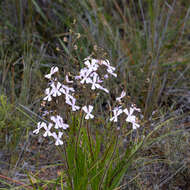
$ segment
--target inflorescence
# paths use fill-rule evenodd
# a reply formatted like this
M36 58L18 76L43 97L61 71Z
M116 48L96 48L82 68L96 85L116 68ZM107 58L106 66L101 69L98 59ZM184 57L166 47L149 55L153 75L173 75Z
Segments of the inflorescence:
M50 102L63 95L65 99L65 102L70 108L73 112L78 111L83 111L85 114L85 119L87 120L96 118L93 114L93 105L77 105L77 101L75 97L75 89L69 85L73 85L75 81L79 81L81 85L85 85L89 86L92 91L96 90L100 90L105 93L109 93L109 90L103 86L103 82L111 76L116 77L118 76L115 72L115 67L111 66L109 60L99 60L87 57L89 58L84 59L84 65L86 66L81 69L78 76L75 76L71 81L67 74L65 77L65 84L59 81L55 74L59 72L59 70L57 66L52 67L49 74L45 75L45 78L49 80L48 86L45 90L45 97L42 99L46 102ZM44 137L53 137L55 140L55 145L62 145L63 143L62 139L63 133L62 131L70 127L59 114L55 114L49 117L49 122L38 122L37 127L32 133L38 134L41 129L45 130ZM120 105L113 108L112 113L113 111L113 117L109 118L111 122L118 122L118 117L122 114L126 114L126 122L131 123L134 130L141 126L136 122L136 117L133 112L137 111L140 112L140 110L133 105L129 108L124 108ZM122 99L126 96L126 92L122 91L121 96L116 98L116 102L120 103ZM100 67L104 67L106 71L102 77L99 73ZM51 111L45 110L42 115L44 117L51 114Z

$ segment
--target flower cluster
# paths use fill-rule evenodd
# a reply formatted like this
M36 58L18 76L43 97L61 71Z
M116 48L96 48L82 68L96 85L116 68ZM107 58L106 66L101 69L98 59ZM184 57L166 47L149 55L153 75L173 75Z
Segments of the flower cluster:
M76 80L80 80L80 83L83 84L91 84L91 88L92 90L99 89L105 91L107 93L109 93L108 89L107 89L100 85L103 81L104 80L101 80L99 75L96 71L98 70L99 66L103 65L107 67L107 72L108 74L104 75L104 78L108 79L106 78L110 77L107 75L109 74L114 76L117 77L117 75L118 74L114 73L115 69L115 67L112 67L109 62L108 60L101 60L86 58L84 64L87 66L80 70L80 75L75 77Z
M133 130L134 129L136 129L140 127L141 126L137 123L137 119L135 115L134 114L135 110L136 111L140 112L140 109L135 107L135 105L133 105L128 109L129 108L124 108L123 110L122 106L118 106L113 109L113 116L114 117L110 118L110 121L116 122L118 121L118 117L123 113L127 116L125 120L127 122L132 123ZM121 102L121 99L125 97L126 93L125 91L122 91L121 96L116 98L117 103L118 102Z
M134 130L140 127L141 126L137 123L136 119L137 120L136 116L134 114L135 110L136 111L140 112L140 109L135 107L133 104L129 109L127 108L122 109L122 106L115 107L113 110L113 115L114 115L111 119L110 117L110 121L112 121L117 122L118 120L119 115L121 115L123 113L127 116L125 120L126 120L126 122L132 123L132 126ZM121 102L121 100L126 94L126 92L122 91L121 96L116 98L116 101Z
M67 74L65 77L65 83L59 81L56 76L59 71L58 67L52 67L49 74L45 75L45 78L49 80L49 86L45 90L45 97L42 99L46 102L51 102L56 99L56 100L63 95L65 100L65 104L69 106L73 112L78 111L83 111L85 114L85 120L93 119L95 117L92 113L94 108L93 105L77 105L77 100L75 97L76 90L73 87L68 85L73 85L77 80L81 85L85 85L89 86L92 91L96 90L100 90L106 93L109 93L109 90L104 87L103 84L104 80L109 78L111 76L117 77L117 73L114 73L115 67L111 66L108 60L100 60L94 59L88 57L88 58L84 59L84 67L80 70L79 75L75 76L71 81ZM55 140L55 145L63 145L62 135L63 137L63 131L69 128L69 126L64 120L60 114L51 113L54 111L49 111L45 110L42 114L43 117L49 116L47 119L48 123L42 122L38 122L37 127L32 133L38 134L41 129L45 129L44 137L53 137ZM133 115L134 111L141 111L134 106L133 106L128 109L126 108L123 109L121 105L113 109L113 117L109 120L117 123L119 115L123 113L127 115L126 122L132 123L134 130L140 126L136 122L136 117L137 116ZM116 98L117 103L122 101L120 100L127 94L123 91L120 97ZM99 74L102 66L105 68L106 72L103 77ZM55 114L50 116L50 113Z

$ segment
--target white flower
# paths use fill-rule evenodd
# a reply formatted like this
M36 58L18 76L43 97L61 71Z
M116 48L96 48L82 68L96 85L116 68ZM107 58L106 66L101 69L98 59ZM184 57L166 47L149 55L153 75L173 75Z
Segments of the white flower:
M44 126L45 131L46 130L44 134L43 135L44 137L51 136L52 135L51 131L50 131L53 125L52 123L48 123L50 124L47 126L48 125Z
M92 85L91 89L94 90L97 88L101 87L100 86L97 82L98 81L98 77L99 77L97 73L93 72L91 75L92 78L93 76L92 80L91 78L87 78L89 79L85 82L89 83L93 84Z
M59 90L61 86L62 86L60 82L58 82L56 86L55 83L52 83L51 85L52 89L51 90L52 96L57 97L55 96L60 96L61 94L61 92Z
M136 121L136 116L132 115L128 115L126 119L127 122L135 123Z
M133 114L134 110L133 106L132 108L131 106L129 112L127 108L126 107L123 111L127 116L131 116Z
M44 122L38 122L37 127L38 128L34 130L33 133L38 134L40 129L43 128L47 127L46 123Z
M69 125L64 123L63 120L64 119L60 116L59 115L55 116L51 116L50 118L55 124L55 129L62 128L65 130L66 129L70 126Z
M65 95L65 99L67 104L71 105L76 102L76 99L71 95L67 93ZM72 104L72 102L73 102L73 103Z
M80 107L75 105L76 101L76 99L72 96L68 94L66 94L66 103L71 106L72 106L72 111L76 111L80 109Z
M93 71L89 70L88 70L85 75L84 74L83 72L84 77L83 75L82 77L83 77L81 81L79 82L82 84L86 83L84 82L88 83L90 73Z
M107 72L114 76L115 77L117 77L117 74L113 72L115 69L114 67L110 66L107 68Z
M51 101L52 99L51 95L52 97L52 91L51 93L50 88L48 88L45 90L45 94L48 95L42 99L46 101L47 99L47 101Z
M140 110L134 107L130 107L130 108L129 112L127 108L122 111L127 115L126 121L132 123L133 129L137 129L137 128L141 126L137 123L136 122L136 116L131 114L133 114L133 112L137 109L138 110Z
M93 79L89 78L87 78L86 83L91 83L92 84L91 89L94 90L97 88L98 89L100 89L106 92L106 93L110 93L109 92L106 88L102 87L99 83L102 83L104 81L100 80L99 75L95 72L94 72L89 76L93 77Z
M54 132L53 131L52 135L56 141L55 144L56 146L64 144L63 143L63 140L62 142L61 138L63 134L62 132L59 132L58 135Z
M88 109L87 106L83 106L82 109L87 115L86 114L85 119L87 119L87 120L91 118L92 120L94 117L95 116L91 114L92 110L93 110L93 106L91 105L89 105Z
M123 110L121 109L121 105L120 107L115 107L113 110L114 115L111 119L110 117L110 121L118 122L116 121L118 121L118 117L122 112L123 114Z
M51 79L52 75L58 71L58 67L52 67L50 73L50 74L45 75L45 78L50 79Z
M125 91L122 91L121 96L116 98L117 99L115 100L120 102L123 97L125 97L126 93Z
M134 122L132 124L134 130L140 127L140 125Z
M84 82L88 83L89 77L89 76L92 72L97 70L99 66L97 63L98 63L98 60L94 59L90 59L92 60L90 62L89 59L85 59L85 60L84 64L88 67L86 68L81 69L80 73L80 77L76 77L83 80L80 81L81 85L82 84L86 83Z
M98 63L99 61L95 59L91 59L89 62L89 60L85 60L84 64L87 66L90 71L96 71L97 70L99 66Z
M115 71L115 67L111 66L109 60L103 60L105 61L101 61L101 64L106 66L107 68L107 72L114 76L115 77L117 77L117 74L112 71Z

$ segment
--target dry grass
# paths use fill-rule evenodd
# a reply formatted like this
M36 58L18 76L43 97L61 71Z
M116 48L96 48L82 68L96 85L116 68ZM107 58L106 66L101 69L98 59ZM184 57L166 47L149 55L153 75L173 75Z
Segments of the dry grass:
M152 132L158 124L163 123L170 118L178 118L165 124L151 136L152 143L145 147L143 151L139 153L139 158L132 168L130 168L131 175L126 174L122 189L184 189L188 189L190 176L189 161L190 152L189 148L190 106L190 57L189 53L190 45L190 35L189 26L190 8L187 0L178 1L174 0L162 1L156 0L148 1L126 1L106 0L72 1L68 2L57 0L51 2L47 0L42 1L34 0L16 0L14 4L9 0L1 0L0 6L0 94L7 96L1 99L0 110L0 187L10 189L19 185L15 180L31 184L28 180L27 173L37 175L39 170L38 178L42 184L47 184L45 173L39 171L44 167L49 166L52 173L55 164L59 165L60 159L52 145L41 139L33 136L31 132L36 124L38 117L40 102L43 95L43 90L46 86L43 76L53 64L67 72L75 73L84 58L91 54L97 58L107 58L117 69L119 77L111 83L110 88L113 92L110 97L114 99L114 94L122 89L126 90L129 101L134 102L143 110L142 128L148 134ZM60 177L55 169L55 174L51 177L52 183L57 184L56 180ZM48 150L49 155L45 156L44 150ZM102 106L104 98L98 103ZM60 166L56 166L58 171Z

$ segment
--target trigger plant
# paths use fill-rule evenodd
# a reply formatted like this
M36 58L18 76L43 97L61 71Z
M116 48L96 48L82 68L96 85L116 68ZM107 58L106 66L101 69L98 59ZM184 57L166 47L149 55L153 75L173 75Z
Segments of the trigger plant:
M56 146L63 156L65 165L64 172L65 189L72 190L84 190L88 189L93 190L103 189L108 190L116 189L120 184L127 170L133 162L134 156L142 144L141 140L134 142L129 142L127 147L123 146L124 139L128 138L130 134L137 130L140 126L138 122L137 115L141 110L134 105L126 101L126 92L121 90L121 95L117 97L115 102L112 103L112 107L109 113L107 114L108 118L104 118L99 127L95 122L103 117L97 104L97 99L105 96L107 100L111 99L110 90L106 86L106 81L109 82L110 78L117 78L116 68L112 66L108 60L101 60L88 57L84 61L83 67L78 71L78 75L73 75L72 80L67 73L65 76L60 72L58 67L52 67L49 74L44 75L49 84L44 91L43 104L43 111L41 111L41 117L44 121L39 121L36 129L32 132L37 135L41 132L44 138L48 138L53 141Z

